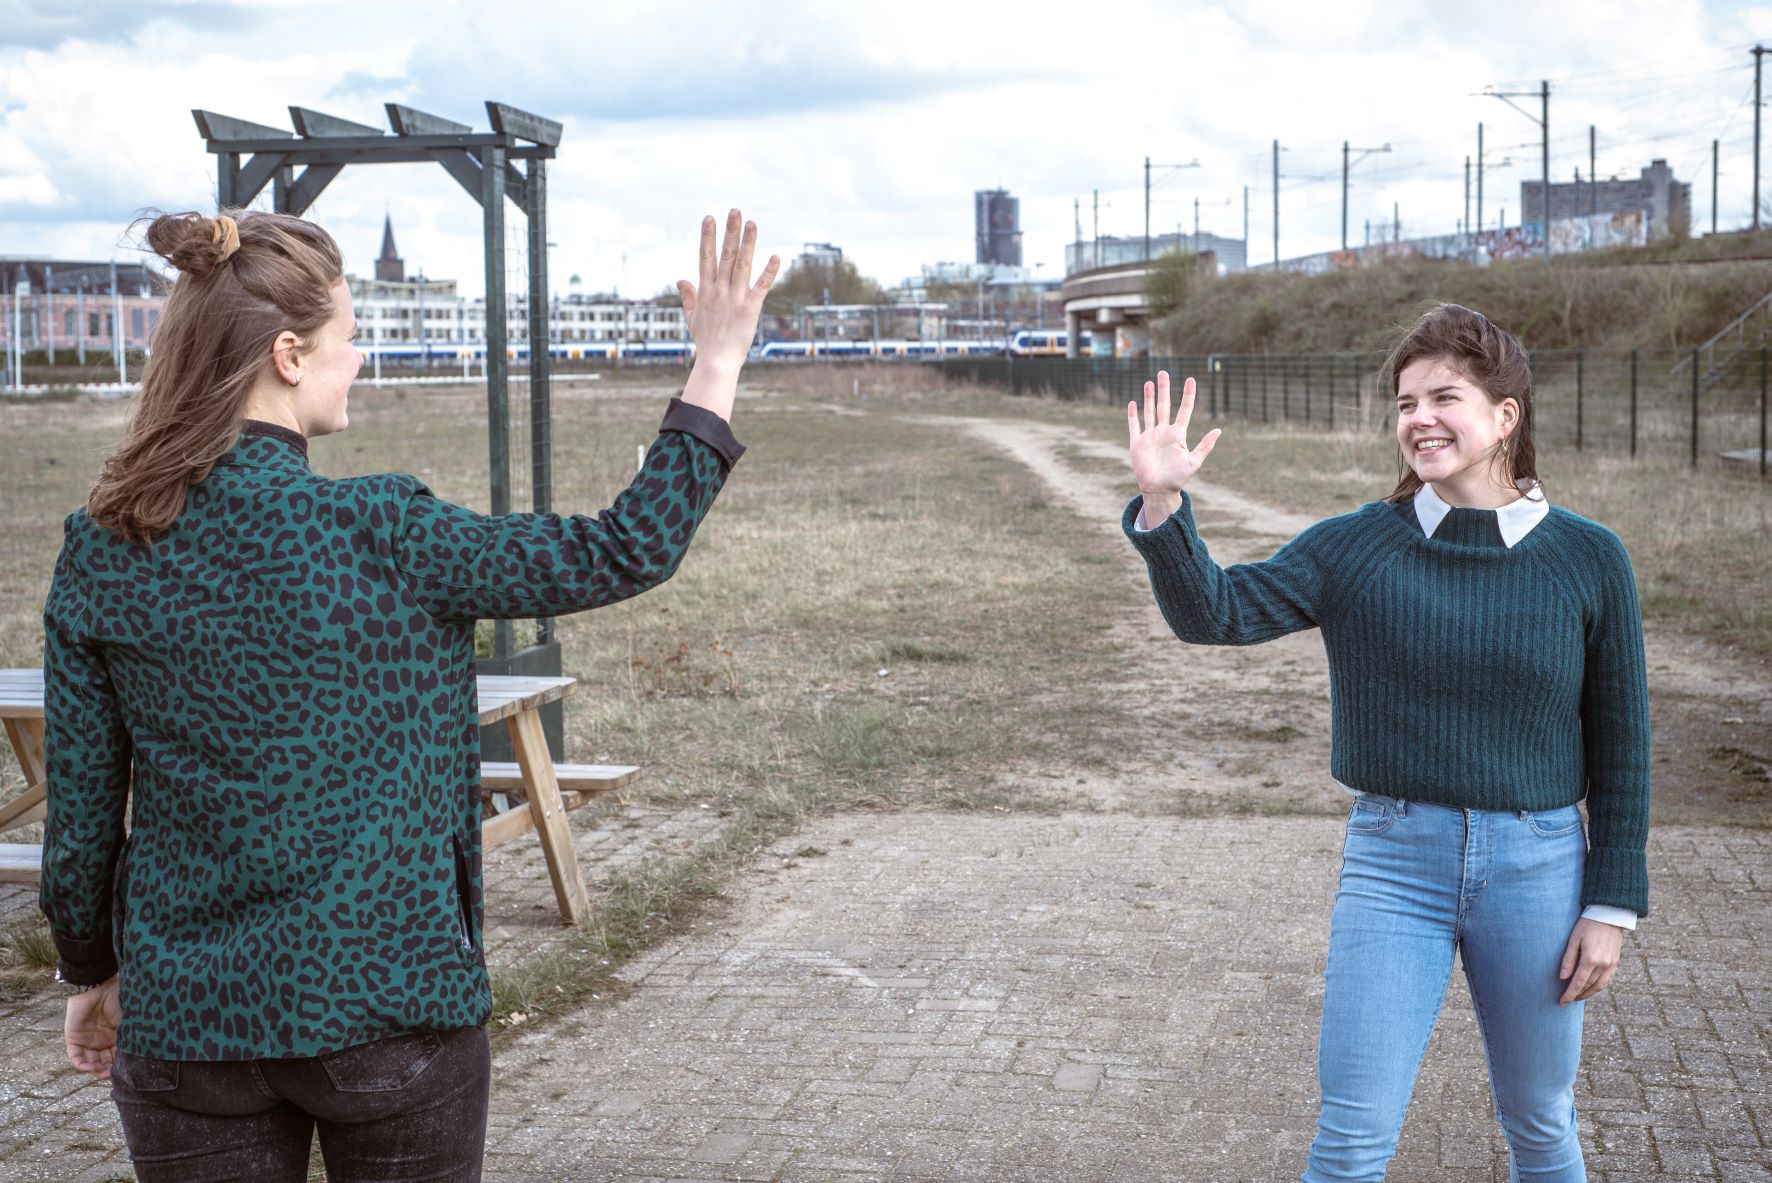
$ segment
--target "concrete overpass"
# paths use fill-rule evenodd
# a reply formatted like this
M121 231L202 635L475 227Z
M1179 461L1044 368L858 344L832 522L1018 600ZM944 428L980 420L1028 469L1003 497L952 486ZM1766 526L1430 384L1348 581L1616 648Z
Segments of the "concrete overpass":
M1079 271L1066 277L1060 289L1068 336L1067 357L1078 357L1081 333L1088 330L1093 334L1095 356L1138 356L1150 353L1150 312L1144 294L1144 279L1155 266L1155 260L1140 260Z

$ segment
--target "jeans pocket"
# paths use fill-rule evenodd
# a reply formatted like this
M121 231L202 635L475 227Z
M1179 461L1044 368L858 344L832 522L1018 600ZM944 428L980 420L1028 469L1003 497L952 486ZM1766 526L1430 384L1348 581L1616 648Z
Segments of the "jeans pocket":
M1528 827L1535 835L1545 838L1558 838L1581 832L1583 824L1579 806L1573 804L1561 808L1536 812L1527 811L1523 816Z
M411 1085L428 1067L441 1051L442 1039L434 1033L424 1032L367 1043L319 1056L318 1060L336 1090L345 1093L366 1093L398 1091Z
M178 1088L180 1061L138 1056L119 1051L114 1056L112 1068L113 1078L130 1090L137 1093L169 1092Z
M1381 834L1393 824L1396 816L1392 801L1366 793L1356 797L1351 808L1346 828L1350 834L1371 835Z

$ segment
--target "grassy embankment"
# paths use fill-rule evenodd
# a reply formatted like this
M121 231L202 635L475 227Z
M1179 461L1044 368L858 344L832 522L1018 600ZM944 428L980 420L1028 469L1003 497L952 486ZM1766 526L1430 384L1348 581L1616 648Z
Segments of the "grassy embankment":
M1317 276L1256 270L1193 285L1180 310L1162 322L1156 334L1159 348L1181 353L1289 353L1384 350L1398 332L1433 302L1448 301L1479 309L1534 349L1688 348L1700 344L1772 288L1772 235L1771 231L1556 258L1551 267L1536 259L1500 262L1484 267L1459 262L1409 259Z

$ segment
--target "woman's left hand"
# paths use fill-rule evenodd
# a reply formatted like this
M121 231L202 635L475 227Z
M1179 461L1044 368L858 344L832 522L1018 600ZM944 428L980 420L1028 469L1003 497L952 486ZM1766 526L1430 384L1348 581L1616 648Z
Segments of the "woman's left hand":
M117 977L113 976L99 987L68 997L65 1021L65 1037L67 1056L72 1066L101 1080L110 1079L121 1016Z
M1605 988L1613 978L1621 953L1623 930L1616 926L1585 918L1578 920L1571 933L1560 967L1559 978L1567 982L1568 986L1559 1001L1560 1006L1592 997Z

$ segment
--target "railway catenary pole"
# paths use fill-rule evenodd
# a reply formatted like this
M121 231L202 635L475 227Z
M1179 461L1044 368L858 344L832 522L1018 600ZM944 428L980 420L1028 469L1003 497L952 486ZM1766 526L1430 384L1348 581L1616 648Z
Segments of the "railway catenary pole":
M1479 122L1477 129L1476 180L1475 226L1479 233L1484 229L1483 211L1484 151L1484 124Z
M1273 142L1273 162L1272 175L1273 197L1273 245L1274 253L1273 268L1277 273L1280 261L1279 252L1279 162L1280 144L1276 138Z
M1718 139L1713 139L1712 148L1712 186L1711 235L1716 235L1718 228L1718 190L1719 168L1719 143Z
M1548 108L1550 89L1548 80L1542 80L1540 89L1536 92L1502 92L1490 89L1485 92L1488 96L1498 98L1540 126L1542 138L1541 152L1542 180L1542 199L1543 255L1548 263L1550 255L1551 196L1549 162L1549 123ZM1531 97L1535 95L1541 99L1541 115L1534 117L1528 110L1511 101L1517 97ZM1522 207L1522 222L1525 223L1525 212Z
M1756 44L1751 51L1754 55L1755 77L1753 176L1752 228L1757 231L1761 226L1760 190L1761 186L1762 68L1762 58L1769 50Z

